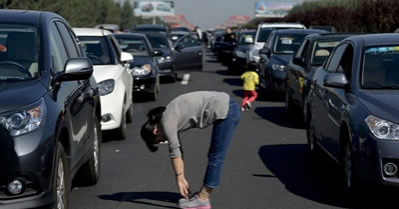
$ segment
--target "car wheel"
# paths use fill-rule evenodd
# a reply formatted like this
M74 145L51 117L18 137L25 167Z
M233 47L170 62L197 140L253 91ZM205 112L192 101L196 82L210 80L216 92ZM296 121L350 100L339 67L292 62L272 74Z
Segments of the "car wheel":
M95 124L93 128L93 144L92 155L88 162L84 165L82 172L82 174L84 177L84 181L85 185L89 186L94 185L98 182L100 176L101 164L101 146L102 138L100 124L96 118L95 120Z
M157 101L160 90L160 87L159 80L157 80L155 85L154 88L153 92L150 94L150 100L153 101Z
M56 165L53 182L53 190L56 201L53 207L53 209L68 209L69 187L69 182L67 170L67 164L66 155L63 147L61 143L59 141L57 144L57 150Z
M126 113L126 122L129 123L133 122L133 103L131 103L131 105L129 107L128 111Z
M318 155L319 155L320 151L315 138L314 135L314 121L310 118L309 117L310 123L310 124L307 130L307 135L308 141L307 139L308 148L311 154L312 158L312 160L317 159Z
M348 141L345 146L345 148L341 164L344 176L344 181L345 191L349 193L353 193L357 191L360 185L359 184L354 167L353 160L353 155L351 145L352 144Z
M126 120L126 114L124 114L123 115L124 111L122 111L122 116L121 120L120 127L116 129L116 133L118 134L120 140L124 140L125 139L127 135Z
M292 98L290 97L288 85L286 85L285 98L285 109L286 113L292 113L293 111L293 105Z
M303 120L305 124L308 128L309 124L308 117L308 97L309 96L305 95L303 101L303 112L302 110L303 117L302 115L303 119Z

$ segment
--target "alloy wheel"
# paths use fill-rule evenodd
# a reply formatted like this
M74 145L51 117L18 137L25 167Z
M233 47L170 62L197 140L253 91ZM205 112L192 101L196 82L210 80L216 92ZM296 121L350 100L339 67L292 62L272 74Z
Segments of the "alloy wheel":
M352 155L350 147L350 146L349 142L345 149L344 163L344 167L345 177L346 188L350 189L352 186Z
M65 175L63 159L60 157L58 162L57 177L57 209L64 209L65 207Z
M94 166L96 175L100 174L99 173L99 156L100 158L99 146L98 129L96 123L94 126L94 140L93 144L94 144L93 152Z

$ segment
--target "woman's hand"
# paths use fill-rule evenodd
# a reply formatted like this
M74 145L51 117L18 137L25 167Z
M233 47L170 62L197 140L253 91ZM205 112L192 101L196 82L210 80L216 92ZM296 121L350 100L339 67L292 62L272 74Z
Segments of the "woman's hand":
M188 198L188 197L190 193L189 183L187 181L184 176L185 175L180 175L176 177L176 180L178 187L180 193L183 198Z

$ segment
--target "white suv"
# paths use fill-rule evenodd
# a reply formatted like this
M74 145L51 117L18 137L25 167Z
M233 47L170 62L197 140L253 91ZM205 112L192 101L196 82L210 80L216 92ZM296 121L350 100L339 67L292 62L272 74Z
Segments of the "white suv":
M94 65L94 71L93 75L98 84L100 94L101 106L101 120L102 130L114 130L118 135L119 139L126 139L126 122L132 122L133 106L132 98L133 82L133 78L131 72L127 63L133 60L133 56L131 54L121 51L118 41L114 37L112 33L106 30L90 28L74 28L75 35L77 35L83 50Z
M247 51L247 62L249 63L252 61L258 62L260 58L259 55L259 50L263 47L269 36L271 32L271 31L281 29L307 29L304 25L296 23L262 23L260 24L259 24L257 29L254 41L254 45Z

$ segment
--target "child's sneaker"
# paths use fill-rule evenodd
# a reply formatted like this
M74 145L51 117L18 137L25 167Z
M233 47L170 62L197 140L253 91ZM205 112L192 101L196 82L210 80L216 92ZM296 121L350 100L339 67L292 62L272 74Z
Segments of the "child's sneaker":
M246 103L246 107L249 109L251 109L251 107L252 107L250 102L248 100Z
M246 108L245 107L241 107L241 111L246 111Z
M179 207L183 209L211 209L211 205L209 199L206 201L204 201L200 200L198 195L197 195L192 198L188 199L180 199L179 202Z

